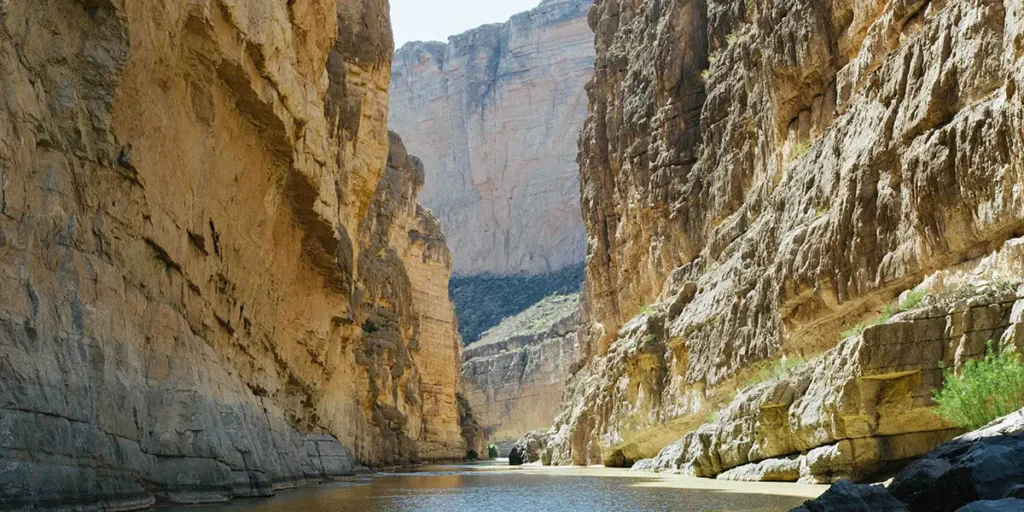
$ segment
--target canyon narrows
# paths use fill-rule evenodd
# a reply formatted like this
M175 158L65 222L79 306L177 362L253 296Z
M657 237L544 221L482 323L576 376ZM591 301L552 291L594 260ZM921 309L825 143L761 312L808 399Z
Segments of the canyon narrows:
M1024 500L1024 410L964 421L949 415L940 390L966 383L977 368L1004 365L983 394L957 406L1024 407L1024 7L1020 0L544 0L533 9L437 42L412 42L395 49L389 0L187 0L0 0L0 510L136 510L160 504L217 504L338 479L292 503L292 509L370 511L397 503L463 509L553 508L560 491L578 494L569 509L677 506L789 506L822 495L799 511L858 506L918 511L951 510L982 500ZM534 468L408 466L495 457ZM645 472L554 468L544 466L596 464ZM407 468L387 483L373 468ZM895 477L889 487L860 485Z
M586 21L591 0L544 0L537 8L514 16L506 22L479 27L451 37L447 42L411 42L396 51L391 84L389 124L425 162L426 180L421 199L440 219L454 256L452 292L459 316L460 332L468 345L462 372L465 397L487 441L498 443L504 453L524 433L550 424L557 412L565 382L576 359L576 306L564 307L579 290L587 239L579 208L579 174L576 162L578 133L587 114L585 84L594 73L593 34ZM548 309L542 301L552 293L562 298L560 304Z
M286 3L257 0L211 0L153 3L130 0L0 1L0 291L0 502L5 507L132 509L155 502L208 502L271 494L275 490L353 473L357 464L385 465L465 457L456 397L461 347L447 287L452 262L437 220L415 203L424 170L387 131L388 93L393 46L387 0L310 0Z

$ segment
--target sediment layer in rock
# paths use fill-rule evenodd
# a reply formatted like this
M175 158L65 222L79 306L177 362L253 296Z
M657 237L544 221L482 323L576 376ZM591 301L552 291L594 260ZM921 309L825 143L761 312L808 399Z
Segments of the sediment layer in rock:
M529 431L549 427L559 412L565 382L578 358L576 330L579 318L579 295L550 296L521 314L506 320L465 349L462 371L463 391L488 442L499 446L502 456L506 456L513 443Z
M587 241L580 216L576 140L587 112L584 85L593 73L593 35L585 20L591 0L547 0L531 11L519 14L503 24L487 25L450 38L448 43L408 43L396 53L392 81L390 127L402 133L411 151L423 158L428 172L421 200L442 220L454 257L454 271L457 275L544 273L583 261Z
M707 416L759 363L789 357L810 357L835 347L840 333L868 318L929 275L984 256L1024 231L1024 109L1019 85L1024 79L1024 11L1019 2L993 0L889 2L837 2L687 0L643 1L597 0L588 18L596 33L596 75L589 85L590 109L580 143L582 211L589 238L585 316L580 329L587 366L569 386L555 450L562 461L623 463L650 456L707 421ZM661 303L655 316L641 307Z
M182 502L221 501L351 473L356 463L379 464L464 456L455 397L460 346L446 286L451 262L437 222L414 203L423 173L392 140L390 165L386 119L392 45L386 1L315 0L289 3L240 0L173 2L45 0L0 2L0 408L0 502L5 507L141 507L157 499Z

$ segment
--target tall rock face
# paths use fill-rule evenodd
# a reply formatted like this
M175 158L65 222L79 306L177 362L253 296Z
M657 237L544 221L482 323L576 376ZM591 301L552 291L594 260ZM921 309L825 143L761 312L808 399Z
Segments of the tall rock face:
M352 473L355 464L388 464L425 459L461 458L464 453L455 398L460 347L446 285L451 261L437 222L414 203L423 172L394 139L389 142L386 121L392 47L386 0L312 0L292 3L237 0L150 3L131 0L44 0L0 2L0 263L0 507L144 507L158 500L197 502L270 494L276 489Z
M462 370L463 391L487 442L497 444L503 456L508 456L509 451L519 438L531 431L549 427L559 412L565 383L578 359L579 294L550 296L518 315L507 319L489 331L478 341L465 349Z
M505 24L484 26L449 39L449 43L408 43L394 55L389 125L403 135L411 151L423 158L428 173L421 199L442 221L453 255L456 275L546 273L583 261L587 241L580 215L576 141L586 115L585 82L593 75L593 33L585 22L590 0L545 0L537 9L514 16Z
M596 75L588 86L591 107L580 142L582 210L589 238L585 316L581 328L586 364L568 387L564 413L555 425L555 462L626 464L647 457L696 428L763 364L783 358L810 357L837 346L840 334L930 275L961 264L970 265L1024 231L1024 104L1019 86L1024 78L1024 9L1019 2L1002 0L880 2L777 0L681 0L649 1L597 0L587 17L596 34ZM863 431L832 431L822 439L798 439L794 446L923 431L941 432L947 425L916 425L898 417L883 428L868 421ZM943 331L913 337L940 353L892 356L910 376L939 360L953 359L965 342L943 343ZM776 412L770 417L799 433L807 411L796 411L791 394L764 401ZM926 410L930 396L913 385L891 385L892 395L864 398L862 414L870 415L872 400L904 400ZM725 427L685 444L697 451L734 438L721 435L751 431ZM744 451L737 464L757 463L764 452ZM725 444L711 458L746 449L738 442ZM768 420L739 415L734 426ZM886 333L887 344L903 339L898 330ZM953 330L945 334L957 341L965 334Z

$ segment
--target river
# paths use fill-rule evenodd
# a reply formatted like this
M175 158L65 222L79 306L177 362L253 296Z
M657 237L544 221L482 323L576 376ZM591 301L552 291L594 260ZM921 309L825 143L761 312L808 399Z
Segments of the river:
M229 504L163 509L178 512L202 512L226 510L232 512L528 512L576 512L785 511L821 494L828 487L791 484L739 483L600 468L508 467L506 461L468 465L446 466L427 466L395 473L382 473L350 480L279 492L277 496L265 499L237 500Z

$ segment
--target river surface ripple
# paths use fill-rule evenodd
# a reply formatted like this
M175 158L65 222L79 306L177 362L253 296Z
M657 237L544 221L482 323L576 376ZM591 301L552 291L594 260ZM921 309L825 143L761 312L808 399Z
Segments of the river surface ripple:
M165 508L162 511L187 512L227 511L235 512L590 512L769 511L785 511L821 494L828 487L791 484L739 483L604 468L526 467L510 468L505 460L471 465L428 466L391 473L384 473L294 490L280 491L277 496L265 499L237 500L227 504L187 507Z

